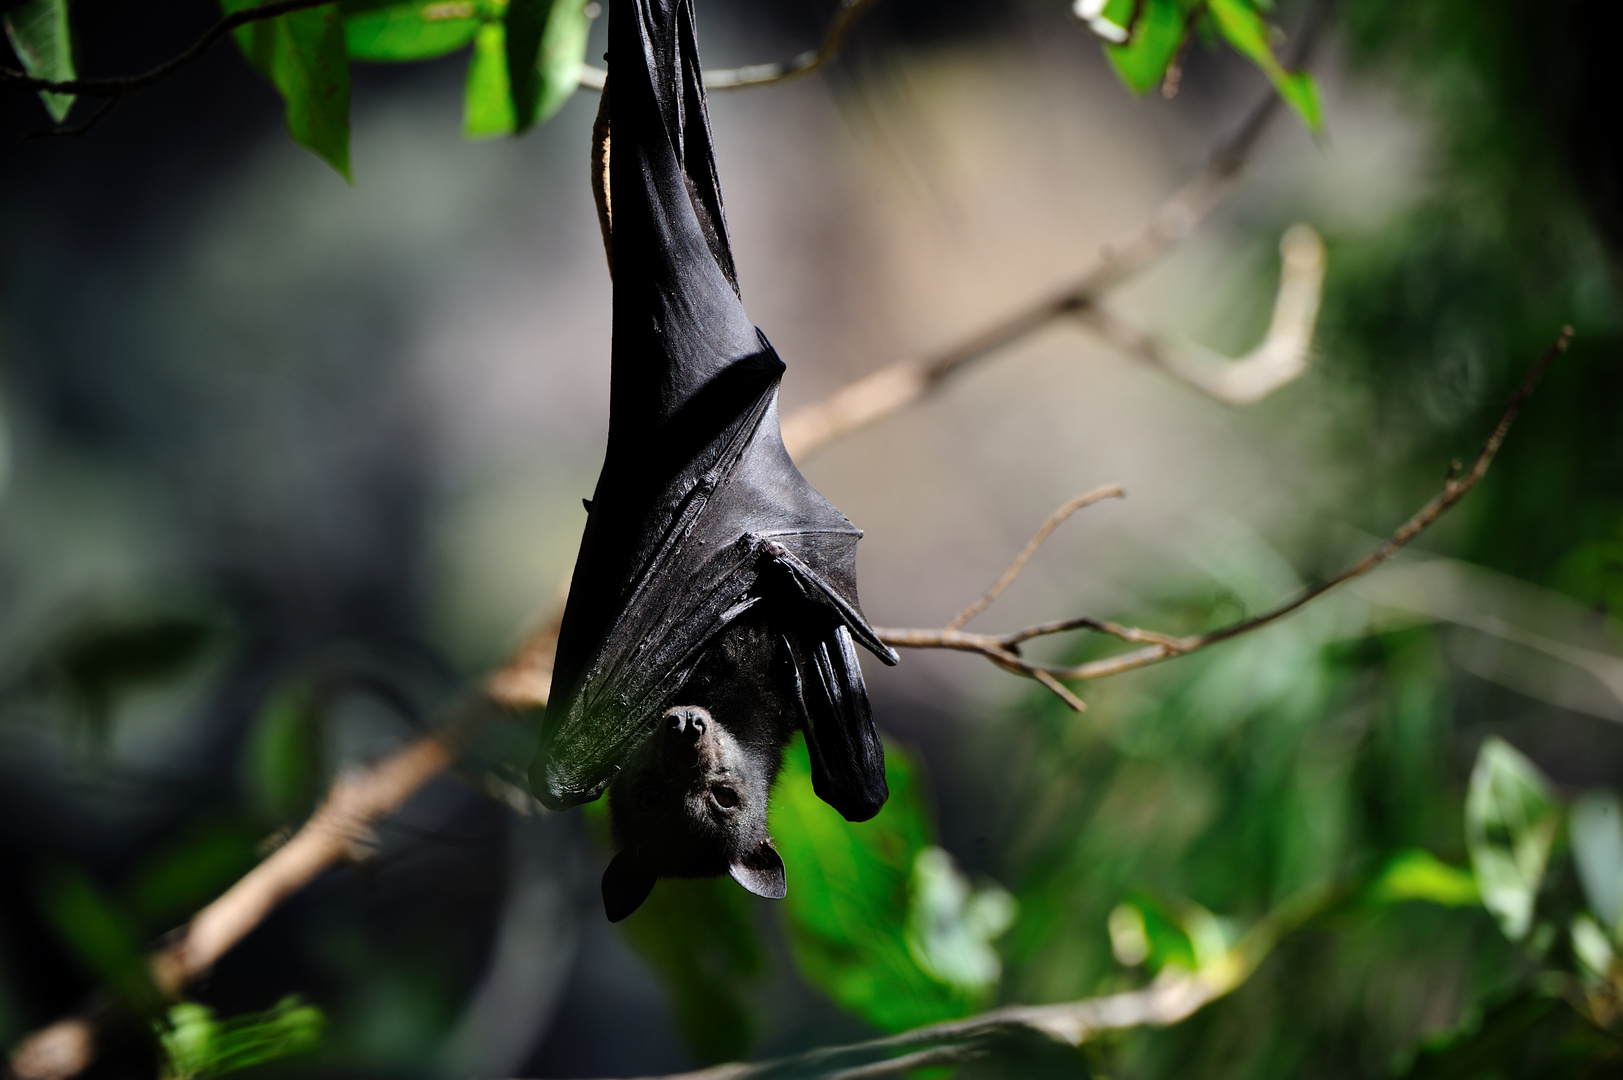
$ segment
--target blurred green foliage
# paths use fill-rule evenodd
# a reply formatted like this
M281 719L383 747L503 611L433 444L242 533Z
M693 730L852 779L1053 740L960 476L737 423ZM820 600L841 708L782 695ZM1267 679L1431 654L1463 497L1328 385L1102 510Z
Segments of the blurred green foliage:
M325 1019L321 1011L290 996L266 1012L219 1020L208 1006L187 1002L172 1006L156 1029L167 1062L162 1074L166 1080L204 1080L294 1055L307 1053L320 1046Z

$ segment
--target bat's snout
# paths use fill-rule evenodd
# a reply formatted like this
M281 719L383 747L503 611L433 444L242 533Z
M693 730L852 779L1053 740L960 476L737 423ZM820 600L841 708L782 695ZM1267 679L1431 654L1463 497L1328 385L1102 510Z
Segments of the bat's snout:
M698 742L706 730L714 721L705 709L695 706L677 706L666 711L664 717L668 734L677 737L685 742Z

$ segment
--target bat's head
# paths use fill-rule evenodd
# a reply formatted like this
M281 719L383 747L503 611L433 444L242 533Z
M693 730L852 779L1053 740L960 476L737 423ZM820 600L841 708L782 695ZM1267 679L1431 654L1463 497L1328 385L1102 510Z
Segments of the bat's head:
M620 849L603 877L602 887L607 917L617 922L634 912L646 899L658 877L702 877L728 873L750 892L778 900L786 893L784 866L767 831L767 806L770 789L781 762L781 747L741 742L704 707L689 705L667 709L658 728L617 778L610 792L611 821Z

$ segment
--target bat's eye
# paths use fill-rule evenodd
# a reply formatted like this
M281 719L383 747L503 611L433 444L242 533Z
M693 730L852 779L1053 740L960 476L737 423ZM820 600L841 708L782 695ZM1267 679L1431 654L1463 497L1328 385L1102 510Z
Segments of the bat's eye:
M636 799L637 806L643 810L653 810L658 808L660 801L660 795L657 789L650 787L646 787L639 792Z
M739 798L735 790L723 785L716 785L711 788L711 797L720 808L728 810L736 808L739 804Z

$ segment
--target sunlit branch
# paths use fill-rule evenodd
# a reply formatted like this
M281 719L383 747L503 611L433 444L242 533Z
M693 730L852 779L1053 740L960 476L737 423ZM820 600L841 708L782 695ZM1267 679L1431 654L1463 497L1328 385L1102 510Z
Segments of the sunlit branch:
M1138 329L1097 302L1075 312L1076 319L1118 347L1227 404L1246 405L1261 400L1305 373L1309 366L1311 345L1320 304L1325 262L1323 242L1309 226L1298 224L1286 231L1281 240L1281 278L1269 329L1260 346L1240 358L1229 358L1198 346L1163 341Z
M1505 407L1498 422L1468 470L1446 480L1443 489L1369 554L1334 576L1307 589L1295 597L1263 613L1206 632L1178 637L1085 616L1036 625L1002 635L965 632L959 619L939 629L875 628L882 641L894 647L948 649L978 653L1001 667L1034 678L1051 690L1062 681L1085 681L1120 674L1189 653L1267 626L1299 609L1338 586L1363 575L1387 561L1439 519L1482 480L1522 407L1554 359L1566 350L1574 331L1567 326L1540 356ZM1073 666L1055 666L1032 663L1019 656L1020 645L1035 638L1082 629L1106 634L1145 648ZM1073 693L1059 694L1074 708L1078 705Z
M1104 248L1086 270L1060 291L1014 311L936 354L896 361L787 416L782 425L785 444L792 456L800 459L835 441L911 406L940 389L955 374L1060 319L1077 316L1093 306L1103 294L1150 265L1169 248L1189 235L1228 194L1279 101L1272 93L1258 103L1200 171L1157 208L1142 227L1122 243Z

